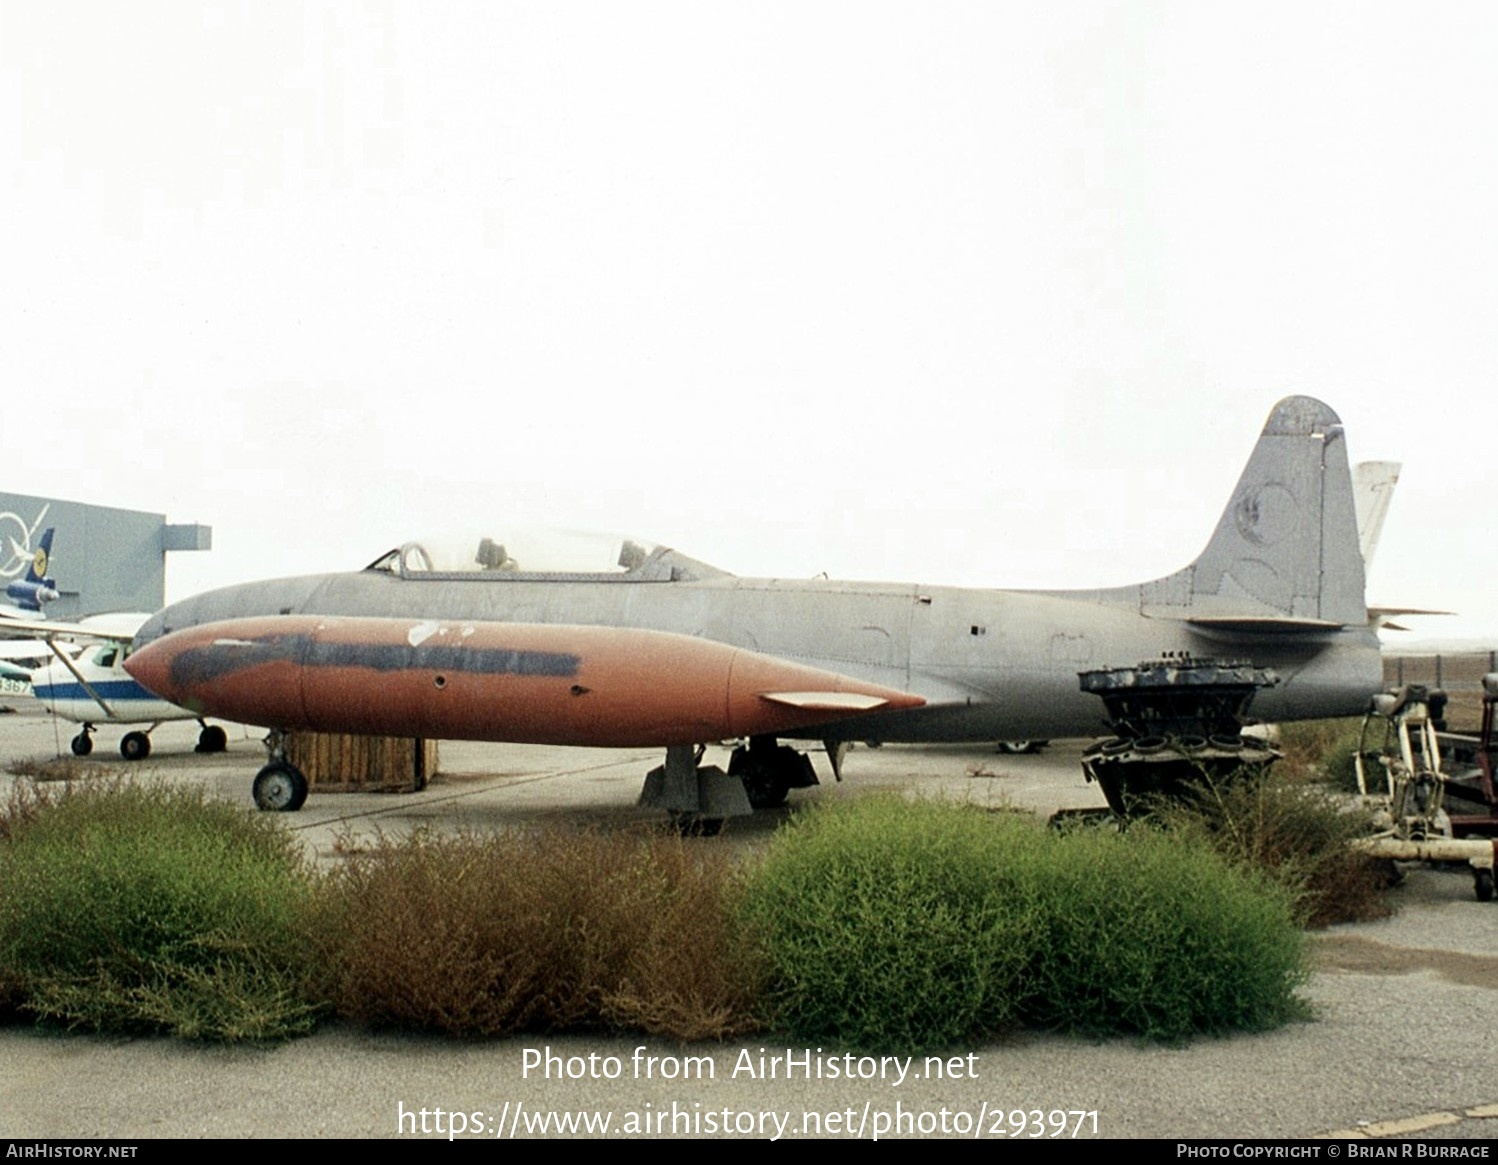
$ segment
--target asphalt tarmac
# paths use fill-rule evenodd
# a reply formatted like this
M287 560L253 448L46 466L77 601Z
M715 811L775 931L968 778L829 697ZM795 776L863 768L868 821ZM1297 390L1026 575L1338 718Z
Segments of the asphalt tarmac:
M1498 1077L1490 1045L1498 1024L1498 904L1475 902L1468 874L1415 867L1394 894L1399 913L1387 921L1334 928L1313 939L1317 969L1304 991L1316 1018L1270 1033L1165 1047L1025 1034L938 1061L862 1060L834 1049L767 1043L681 1045L652 1039L563 1036L466 1042L328 1027L311 1037L271 1048L222 1048L172 1040L58 1036L19 1026L0 1028L0 1138L600 1136L961 1136L999 1139L1154 1138L1331 1138L1349 1156L1352 1137L1488 1140L1498 1134ZM422 794L314 794L287 823L321 862L361 838L416 829L497 828L519 821L551 820L611 825L649 816L634 806L642 774L661 760L655 753L444 743L439 776ZM890 788L1041 811L1103 804L1080 774L1080 744L1060 742L1038 756L1001 756L984 747L856 749L846 759L843 783L795 793L792 801L844 797ZM156 730L153 755L129 771L194 784L252 811L249 784L264 755L256 732L231 728L227 754L194 755L195 725L173 724ZM27 709L0 717L0 762L65 753L74 727ZM700 845L754 846L767 837L784 815L768 812ZM118 730L104 729L90 764L118 768Z

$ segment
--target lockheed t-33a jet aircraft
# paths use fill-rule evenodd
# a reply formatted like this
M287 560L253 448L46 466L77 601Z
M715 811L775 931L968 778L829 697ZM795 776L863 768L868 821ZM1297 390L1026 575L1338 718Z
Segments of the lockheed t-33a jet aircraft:
M1275 406L1211 539L1194 563L1162 579L1094 591L1014 591L905 584L739 578L668 548L615 539L602 560L537 560L531 548L494 530L451 554L437 543L409 542L356 571L229 586L167 607L140 628L127 667L147 688L198 713L285 730L665 749L666 764L648 776L642 802L690 816L721 817L783 802L788 788L816 783L809 759L782 740L821 740L837 775L846 743L986 741L1097 735L1105 709L1078 684L1081 672L1165 657L1229 660L1276 674L1253 711L1269 721L1358 714L1381 682L1379 646L1365 606L1363 565L1343 426L1329 406L1293 396ZM272 759L254 782L261 808L296 809L306 797L306 779L277 753L272 731ZM702 745L728 739L743 740L727 771L699 766Z

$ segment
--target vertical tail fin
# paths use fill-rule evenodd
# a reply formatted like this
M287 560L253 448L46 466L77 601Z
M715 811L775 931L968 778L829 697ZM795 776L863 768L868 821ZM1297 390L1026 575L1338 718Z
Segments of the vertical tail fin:
M57 599L60 595L56 588L56 580L47 576L54 528L48 528L42 535L35 548L24 580L11 582L6 589L6 597L14 602L19 609L40 614L44 603Z
M1300 396L1283 399L1273 409L1234 492L1206 548L1189 568L1137 588L1140 609L1147 614L1187 619L1198 624L1269 630L1293 630L1365 625L1364 566L1343 426L1335 412L1318 400Z
M34 550L25 581L30 583L54 586L56 581L46 578L49 567L51 547L56 527L49 527L43 533Z

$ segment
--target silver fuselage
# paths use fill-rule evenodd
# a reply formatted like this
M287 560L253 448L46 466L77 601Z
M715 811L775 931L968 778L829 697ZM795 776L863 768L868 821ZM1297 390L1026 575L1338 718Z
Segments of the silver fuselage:
M1381 679L1377 637L1364 626L1289 633L1197 627L1184 619L1154 616L1110 593L1044 593L899 584L740 578L715 572L697 579L648 581L533 578L484 574L462 577L405 577L382 570L262 581L208 593L168 607L141 628L137 646L173 630L219 620L277 613L378 616L502 623L636 627L697 636L922 695L928 706L900 713L871 715L815 731L818 738L923 742L1086 736L1102 732L1105 712L1098 697L1080 691L1079 671L1132 665L1169 653L1248 662L1277 671L1282 683L1258 696L1254 715L1272 721L1359 714Z

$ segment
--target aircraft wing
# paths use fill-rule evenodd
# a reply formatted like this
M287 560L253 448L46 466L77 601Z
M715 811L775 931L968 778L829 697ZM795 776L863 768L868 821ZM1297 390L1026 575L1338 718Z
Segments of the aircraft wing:
M50 642L54 640L83 640L116 642L128 645L133 639L135 633L100 625L91 625L86 622L72 623L50 620L7 618L0 619L0 638L11 639L32 639Z
M0 618L0 639L32 639L50 642L55 640L74 641L112 642L128 645L133 641L137 628L149 617L144 613L124 613L126 614L90 616L79 622L70 622L33 618Z
M100 708L108 719L115 719L114 711L82 673L68 651L59 646L64 642L113 642L127 647L133 639L133 632L126 632L123 626L106 623L70 623L42 619L0 618L0 642L43 643L55 657L78 681L88 695Z
M60 664L67 670L108 720L119 719L115 710L80 668L79 664L59 643L68 642L114 643L126 648L133 641L135 631L148 616L142 612L90 616L77 623L38 619L0 619L0 640L24 636L45 643Z

